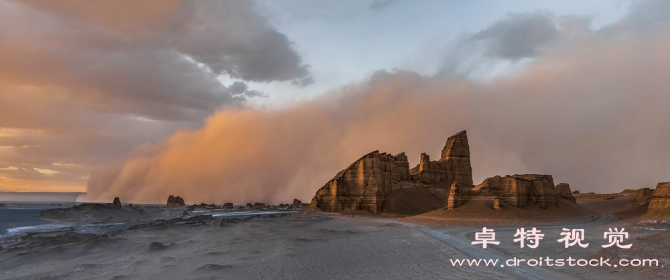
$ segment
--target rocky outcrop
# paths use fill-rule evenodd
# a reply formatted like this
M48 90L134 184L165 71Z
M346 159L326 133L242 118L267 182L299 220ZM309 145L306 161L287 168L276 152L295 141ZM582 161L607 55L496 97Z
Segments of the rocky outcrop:
M302 203L301 200L295 199L294 199L292 204L293 206L297 206L302 207Z
M112 208L119 209L123 206L122 205L120 201L119 197L115 197L112 203Z
M195 204L188 207L187 209L190 210L210 210L217 209L217 206L214 204L205 204L204 202L200 204Z
M374 151L363 156L338 173L318 191L310 203L310 207L329 212L352 211L365 210L375 214L381 213L418 214L441 208L451 213L462 212L459 208L472 204L485 205L488 209L496 201L497 209L502 209L502 204L506 207L523 208L536 205L542 208L566 206L566 209L578 208L569 186L563 183L555 186L551 175L527 174L523 175L493 176L475 187L473 184L469 145L466 132L462 131L449 137L443 149L439 160L433 162L427 153L421 153L418 165L410 169L407 156L403 153L395 155Z
M569 184L565 183L559 183L555 188L556 197L559 198L565 199L572 202L576 202L575 198L572 194Z
M182 214L181 209L176 209L169 207L163 208L156 206L127 205L119 208L112 203L82 203L69 208L55 208L39 212L39 217L45 219L76 222L93 221L117 222L130 221L145 220L157 218L167 218L178 217Z
M666 212L670 211L670 182L657 183L658 184L654 192L649 204L648 213L657 213Z
M550 175L525 174L523 175L508 175L504 177L496 176L485 179L481 184L477 185L474 189L479 196L491 196L498 197L503 202L515 207L522 208L528 205L538 205L543 208L547 208L550 205L555 205L557 198L552 176Z
M366 210L373 213L387 212L392 213L413 213L419 211L423 211L425 207L433 209L446 206L450 187L456 180L468 188L472 188L472 172L469 148L466 131L462 131L449 137L443 149L441 158L437 161L431 161L427 154L421 154L420 164L410 170L407 156L403 153L395 155L374 151L365 155L337 174L318 191L310 203L310 207L332 212ZM427 197L432 197L430 205L417 205L408 201L419 200Z
M234 209L234 207L233 203L226 203L223 205L223 209Z
M633 202L631 203L635 206L640 206L649 205L653 197L655 191L653 189L647 188L643 188L636 190L634 198Z
M261 203L257 202L258 203L254 203L253 208L258 209L264 209L266 207L265 203Z
M185 206L185 204L184 199L178 196L169 195L166 205L167 206Z
M409 179L409 171L407 157L402 153L395 156L377 151L365 155L345 169L341 171L323 187L317 192L310 205L311 207L318 208L324 211L333 212L337 212L347 209L364 209L373 213L377 213L381 212L385 196L393 191L395 184Z
M449 137L442 151L440 160L436 161L430 161L429 155L422 153L420 157L420 164L410 170L410 174L414 176L419 182L430 184L439 182L443 182L444 185L449 186L456 180L465 185L473 186L472 175L472 169L470 159L470 154L466 131L462 131Z
M495 199L494 201L493 208L495 210L501 211L502 209L500 205L499 199Z
M593 192L588 192L590 193L576 194L575 196L576 198L583 199L591 199L598 200L602 199L607 200L611 200L616 199L622 197L622 195L618 193L610 194L597 194Z
M450 190L447 203L447 210L452 210L460 206L464 203L466 199L466 195L464 193L465 190L470 188L468 186L460 185L456 179L450 188Z

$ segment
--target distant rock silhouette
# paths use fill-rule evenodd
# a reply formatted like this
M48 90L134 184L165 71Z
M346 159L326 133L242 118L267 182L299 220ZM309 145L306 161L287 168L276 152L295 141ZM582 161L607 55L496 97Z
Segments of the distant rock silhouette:
M185 206L185 204L184 199L178 196L169 195L166 206Z
M117 209L122 207L122 203L120 201L119 197L115 197L112 203L112 208L117 208Z

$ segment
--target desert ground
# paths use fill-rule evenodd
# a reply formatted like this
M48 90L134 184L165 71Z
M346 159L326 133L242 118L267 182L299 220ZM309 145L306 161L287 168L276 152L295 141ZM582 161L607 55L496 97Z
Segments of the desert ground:
M624 197L615 199L579 199L578 204L592 210L591 214L573 219L543 219L539 217L518 216L514 211L499 211L501 216L490 217L487 212L462 218L440 215L439 210L416 216L362 215L325 213L314 209L295 211L241 211L235 216L213 214L206 211L190 211L182 217L155 220L108 223L100 222L93 227L69 226L47 231L2 237L0 257L0 278L5 279L303 279L307 278L326 279L601 279L667 279L670 275L667 265L670 251L665 246L667 223L642 219L640 215L625 210L633 198ZM554 258L638 257L659 259L660 267L617 268L609 267L517 267L453 266L451 259L485 259L538 258L547 256ZM607 244L601 235L610 227L625 227L634 245L631 249L605 250L599 245ZM545 236L536 249L522 248L511 240L519 227L540 229ZM558 241L562 228L585 228L587 248L574 247L566 248ZM481 227L494 228L499 245L491 245L486 249L470 244Z

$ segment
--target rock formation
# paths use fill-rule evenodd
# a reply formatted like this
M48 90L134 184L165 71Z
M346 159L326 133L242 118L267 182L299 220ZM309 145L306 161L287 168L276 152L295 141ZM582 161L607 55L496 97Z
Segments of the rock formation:
M460 206L464 203L465 197L463 194L463 191L470 187L459 184L457 180L455 180L450 188L449 197L448 196L447 206L447 210L452 210Z
M637 190L635 194L634 199L631 203L635 206L640 206L649 205L653 197L655 190L647 188L642 188L638 190Z
M576 190L571 193L573 194L580 194L580 191L578 190Z
M493 206L494 210L502 211L501 210L503 209L500 206L500 204L499 199L495 199L494 202Z
M302 203L301 200L295 199L294 199L292 204L293 206L297 206L302 207Z
M184 199L178 196L176 196L170 195L167 201L166 207L167 206L185 206L185 204Z
M266 207L265 203L261 203L257 202L256 204L255 202L253 208L258 209L262 209Z
M565 183L558 183L560 184L556 185L555 190L557 198L562 198L568 200L572 202L576 202L575 198L572 194L569 184Z
M233 203L226 203L223 205L223 209L234 209L234 207Z
M122 205L120 201L119 197L115 197L112 203L112 208L119 209L123 206Z
M408 159L405 153L394 155L374 151L365 155L340 172L316 193L310 204L311 207L330 212L339 212L345 210L366 210L373 213L389 212L410 214L423 211L428 211L446 206L450 188L455 180L469 188L472 188L472 170L470 162L469 146L466 132L462 131L449 137L442 151L441 158L437 161L431 161L427 154L422 154L418 165L410 170Z
M547 206L555 204L557 197L552 175L525 174L523 175L508 175L504 177L496 176L486 179L480 184L473 189L489 196L495 196L505 203L518 208L522 208L528 205L538 205L543 208L547 208Z
M431 162L429 157L426 153L421 154L419 165L410 170L410 174L414 175L416 179L421 182L429 184L442 181L451 186L454 180L458 180L462 184L470 186L473 185L469 146L466 132L465 130L449 137L442 151L440 160Z
M195 204L188 207L187 209L190 210L198 210L203 209L208 210L217 209L217 206L214 204L205 204L204 202L200 204Z
M247 203L246 206L246 208L250 209L253 208L253 204L251 203Z
M569 203L575 204L575 200L568 184L563 183L555 186L551 175L526 174L522 175L495 176L487 179L475 187L473 185L469 146L466 132L462 131L448 138L438 161L431 161L429 154L421 153L419 165L410 169L407 156L403 153L395 155L374 151L365 155L338 173L318 191L310 203L310 207L332 212L365 210L374 213L420 214L441 208L451 211L470 203L490 205L495 202L499 211L502 204L518 208L536 205L542 208L555 207Z
M654 192L649 204L648 213L658 213L670 211L670 182L663 182L658 184Z

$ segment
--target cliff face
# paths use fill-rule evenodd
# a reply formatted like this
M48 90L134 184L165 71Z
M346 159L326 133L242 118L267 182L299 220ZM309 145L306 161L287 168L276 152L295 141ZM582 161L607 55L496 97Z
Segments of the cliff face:
M662 183L659 183L656 188L649 204L648 213L665 212L670 210L670 182L666 182Z
M364 209L374 213L379 213L384 202L385 196L391 192L396 184L404 180L407 180L409 175L407 157L402 153L395 156L377 151L365 155L340 172L323 187L319 190L309 206L318 208L324 211L337 212L347 209L357 210Z
M419 211L430 210L446 205L449 189L455 180L468 187L472 187L472 169L470 163L470 155L466 132L462 131L449 138L442 152L442 158L438 161L429 161L429 155L421 154L421 163L410 171L407 157L403 152L395 156L377 151L369 153L362 157L340 172L320 189L319 188L309 207L318 208L324 211L335 212L346 210L367 210L373 213L387 212L400 213L415 213ZM422 200L424 205L418 205ZM408 203L415 200L419 200L413 203Z

